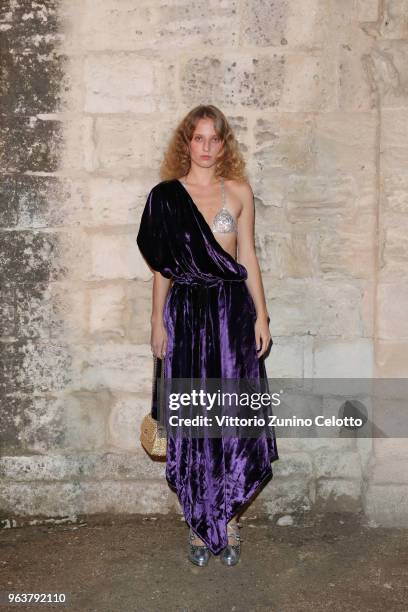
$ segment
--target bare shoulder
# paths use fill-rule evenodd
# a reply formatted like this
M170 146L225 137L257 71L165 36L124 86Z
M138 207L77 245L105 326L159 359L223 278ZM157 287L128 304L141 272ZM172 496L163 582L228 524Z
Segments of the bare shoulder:
M250 205L252 205L254 196L250 183L247 181L239 181L231 179L232 180L226 180L226 186L235 197L239 200L243 207Z

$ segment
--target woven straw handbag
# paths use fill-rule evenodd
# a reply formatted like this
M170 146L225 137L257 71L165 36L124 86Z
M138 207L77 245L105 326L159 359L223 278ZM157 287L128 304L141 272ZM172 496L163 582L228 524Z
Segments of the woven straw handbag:
M159 422L158 417L162 414L164 399L164 365L162 359L154 356L152 391L152 404L151 411L145 415L141 423L140 436L140 441L143 447L152 458L161 458L166 457L167 445L167 437L165 427Z

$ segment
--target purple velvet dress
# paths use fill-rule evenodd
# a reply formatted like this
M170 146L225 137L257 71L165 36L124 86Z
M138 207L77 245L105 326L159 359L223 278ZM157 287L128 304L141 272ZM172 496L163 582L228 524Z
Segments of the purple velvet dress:
M164 322L168 336L167 348L164 364L165 378L245 378L261 380L268 391L264 359L257 356L254 328L256 313L254 302L245 282L248 270L221 247L205 219L183 185L176 179L159 182L150 192L142 215L137 241L140 250L150 267L173 281L165 301ZM216 555L228 544L227 523L272 474L271 462L279 459L274 434L250 438L190 438L174 436L169 434L166 463L166 479L178 497L187 523Z

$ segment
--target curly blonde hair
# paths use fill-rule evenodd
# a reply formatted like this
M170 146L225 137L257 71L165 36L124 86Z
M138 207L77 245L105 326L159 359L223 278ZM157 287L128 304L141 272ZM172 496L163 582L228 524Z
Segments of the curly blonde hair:
M224 114L216 107L212 105L199 105L191 110L181 121L172 134L160 168L160 176L162 180L169 180L186 175L190 169L191 163L189 148L189 144L193 136L198 121L203 118L213 119L215 131L224 143L223 152L217 161L215 175L239 181L248 181L245 171L245 162L234 134L230 125Z

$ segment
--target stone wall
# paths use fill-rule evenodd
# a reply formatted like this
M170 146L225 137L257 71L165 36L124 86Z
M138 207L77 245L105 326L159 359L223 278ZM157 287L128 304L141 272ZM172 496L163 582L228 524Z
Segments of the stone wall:
M157 170L172 127L189 109L200 103L216 103L230 119L246 157L256 205L256 242L267 298L274 344L266 365L270 377L405 377L408 371L407 282L407 243L404 232L407 221L407 70L408 8L403 0L350 0L183 2L65 0L57 4L50 1L4 0L0 16L3 104L1 139L1 187L2 401L0 479L0 511L4 526L35 516L58 519L99 512L181 512L164 479L164 464L151 462L138 445L139 422L149 407L152 368L150 330L151 275L135 244L140 216L151 186L160 180ZM405 440L281 440L274 478L258 497L252 509L272 515L310 509L364 511L371 520L390 525L408 524L406 462Z

